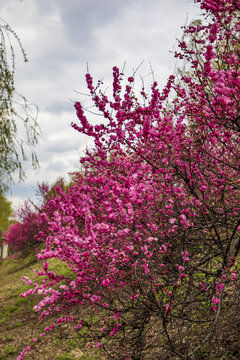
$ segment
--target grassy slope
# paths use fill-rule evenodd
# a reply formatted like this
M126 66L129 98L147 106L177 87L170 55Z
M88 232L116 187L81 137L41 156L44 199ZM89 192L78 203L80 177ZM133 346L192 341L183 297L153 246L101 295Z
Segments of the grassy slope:
M34 312L33 307L40 299L39 294L25 298L19 297L19 293L26 291L29 287L21 280L22 276L26 276L34 280L38 276L30 270L34 268L37 270L41 268L41 264L34 262L34 256L30 254L24 258L19 257L7 259L0 262L0 360L7 359L9 360L14 359L19 355L23 348L30 344L32 349L25 358L27 360L75 360L92 360L100 358L96 353L89 353L87 343L84 347L74 338L62 339L56 334L52 336L46 336L37 343L33 344L32 339L43 331L46 326L56 320L53 318L42 321L38 321L38 314ZM55 261L51 266L54 270L58 270L61 265Z
M57 319L53 317L40 322L38 319L38 313L34 312L33 305L37 304L41 298L37 295L24 298L19 297L19 293L26 291L29 287L21 280L22 276L26 276L30 278L34 281L39 276L32 272L33 267L37 270L42 268L40 263L34 262L34 256L31 254L24 258L18 257L0 261L0 360L10 360L15 359L19 355L23 348L30 344L32 345L32 349L24 359L29 360L91 360L104 359L104 354L99 354L93 351L89 352L89 345L87 341L82 345L84 340L77 338L75 333L72 335L68 325L64 325L68 338L61 339L57 333L46 336L35 344L31 340L42 332L45 327ZM217 347L221 347L225 348L225 355L220 360L233 360L240 359L240 347L239 343L240 329L240 318L238 304L237 300L231 289L224 294L226 298L223 305L223 313L216 329L218 342L215 346L217 352ZM55 259L50 265L51 269L62 274L69 270L62 264ZM210 355L204 348L196 355L196 360L209 359L219 360L214 354Z

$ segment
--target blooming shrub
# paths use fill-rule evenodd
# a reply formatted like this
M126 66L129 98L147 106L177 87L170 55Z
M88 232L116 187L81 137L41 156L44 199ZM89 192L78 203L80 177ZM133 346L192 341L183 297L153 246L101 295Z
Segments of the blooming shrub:
M37 194L39 198L39 205L37 206L27 201L23 204L25 205L19 207L15 214L18 221L10 225L8 229L4 234L7 241L13 251L19 251L26 252L26 250L30 250L37 246L41 242L41 238L37 236L41 228L41 232L43 230L47 231L45 224L41 222L40 214L44 206L50 202L50 200L55 198L57 194L56 188L59 188L63 190L68 187L63 178L59 178L51 187L46 183L38 184ZM48 211L50 217L50 207Z
M8 231L4 235L9 245L13 251L25 251L28 247L28 249L32 249L40 241L36 237L39 231L39 216L38 212L33 210L26 201L22 207L18 209L18 216L19 222L14 223L9 225Z
M219 341L215 326L221 322L222 303L235 305L239 298L225 296L239 285L239 268L235 266L240 247L239 186L240 159L239 155L240 131L239 97L240 93L239 48L238 43L240 2L235 0L199 0L208 21L205 25L185 27L185 34L191 34L195 47L190 47L183 41L179 43L179 51L174 56L187 60L193 75L183 75L180 84L171 74L165 88L160 92L156 81L152 86L150 95L141 90L142 100L137 99L134 90L134 77L129 77L126 87L122 89L122 75L117 67L113 67L113 93L111 99L97 90L90 74L86 75L87 85L94 104L106 120L100 124L90 124L79 101L75 105L79 122L71 125L75 130L94 138L95 147L81 158L84 173L75 173L74 184L65 191L58 187L58 195L44 204L41 215L41 222L46 228L38 234L47 246L36 256L44 261L44 269L38 274L44 277L44 283L34 285L23 297L35 292L43 294L43 299L35 307L42 318L56 312L63 315L45 333L70 321L77 332L87 327L95 341L89 345L106 350L111 359L152 359L161 354L161 359L191 359L207 341L209 347ZM69 265L72 275L57 274L49 270L47 259L56 258ZM98 322L81 318L79 307L91 307L92 313L98 315ZM220 346L217 351L219 358L223 356Z

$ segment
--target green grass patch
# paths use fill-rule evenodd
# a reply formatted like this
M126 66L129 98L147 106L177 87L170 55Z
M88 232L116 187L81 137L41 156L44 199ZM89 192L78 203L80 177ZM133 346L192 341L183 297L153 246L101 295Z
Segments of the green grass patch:
M14 355L18 353L18 349L14 346L10 345L6 345L8 346L3 347L3 353L0 354L0 360L8 359L9 355Z
M60 355L56 357L56 360L76 360L76 358L74 358L70 355L65 354L61 355Z
M19 328L23 326L23 323L21 322L15 322L13 325L9 325L8 329L9 327L9 330Z
M48 263L49 265L49 270L53 271L58 274L60 275L64 275L69 278L74 278L75 276L75 275L72 269L64 262L59 259L53 258L55 259L49 259Z

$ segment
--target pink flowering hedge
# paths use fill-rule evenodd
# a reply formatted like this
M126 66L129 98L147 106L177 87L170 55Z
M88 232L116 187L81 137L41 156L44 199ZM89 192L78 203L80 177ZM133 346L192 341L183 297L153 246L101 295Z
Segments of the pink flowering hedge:
M17 216L19 221L10 225L8 231L4 235L12 251L26 251L35 247L39 242L39 241L36 237L40 229L39 224L40 219L38 211L32 209L29 203L25 201L25 203L22 207L17 210Z
M57 192L56 188L64 189L68 187L63 178L59 178L51 187L45 183L38 184L37 193L39 200L39 205L37 206L29 201L25 201L25 203L16 210L15 216L18 221L10 225L8 229L4 234L4 236L10 247L12 251L20 251L24 254L31 250L39 245L42 241L41 237L38 237L39 231L47 230L46 226L42 221L40 215L45 204L49 204L50 200L56 198Z
M239 302L237 294L239 283L239 268L238 264L240 225L240 155L240 113L239 109L240 87L239 52L240 2L235 0L198 0L207 20L201 25L185 27L185 38L191 38L191 44L181 41L175 56L186 61L190 70L188 75L183 75L180 82L171 75L164 89L160 91L156 81L147 95L143 87L139 100L134 91L134 76L129 77L126 86L122 86L123 75L117 67L113 67L113 90L112 97L103 94L94 84L90 74L86 75L87 85L94 104L104 118L103 123L89 123L80 101L75 104L78 121L72 124L73 129L94 139L95 147L80 159L84 172L74 174L74 184L64 191L58 188L58 196L44 203L40 217L43 228L38 237L45 243L45 248L36 256L44 262L44 269L38 274L45 279L39 284L33 284L24 297L33 293L42 294L42 299L35 307L42 318L59 312L59 320L47 328L43 335L70 322L77 333L81 333L87 327L91 346L104 349L111 359L194 359L205 344L214 349L224 334L217 332L217 325L222 323L226 305L233 312ZM71 269L72 275L56 274L47 267L50 258L59 259ZM80 315L83 307L91 308L93 323ZM219 346L217 355L222 359L225 349ZM27 347L17 359L22 359L31 347Z

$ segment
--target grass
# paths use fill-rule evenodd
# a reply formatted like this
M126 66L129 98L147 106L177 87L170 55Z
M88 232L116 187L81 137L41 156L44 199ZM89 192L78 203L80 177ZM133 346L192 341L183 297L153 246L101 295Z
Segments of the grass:
M40 301L41 297L35 294L25 298L19 297L19 293L24 292L30 288L21 280L22 276L29 277L34 283L42 279L31 269L42 270L42 264L35 261L34 254L29 254L25 257L20 257L20 255L0 261L0 360L12 360L16 358L26 346L31 345L32 349L24 359L29 360L96 360L100 358L97 351L90 351L87 342L81 345L81 339L76 338L62 339L56 334L48 335L41 339L35 344L31 340L45 330L43 329L57 319L55 315L39 322L37 313L33 310L33 306ZM51 259L49 262L49 269L54 271L60 274L64 274L69 277L73 275L73 271L59 260Z

